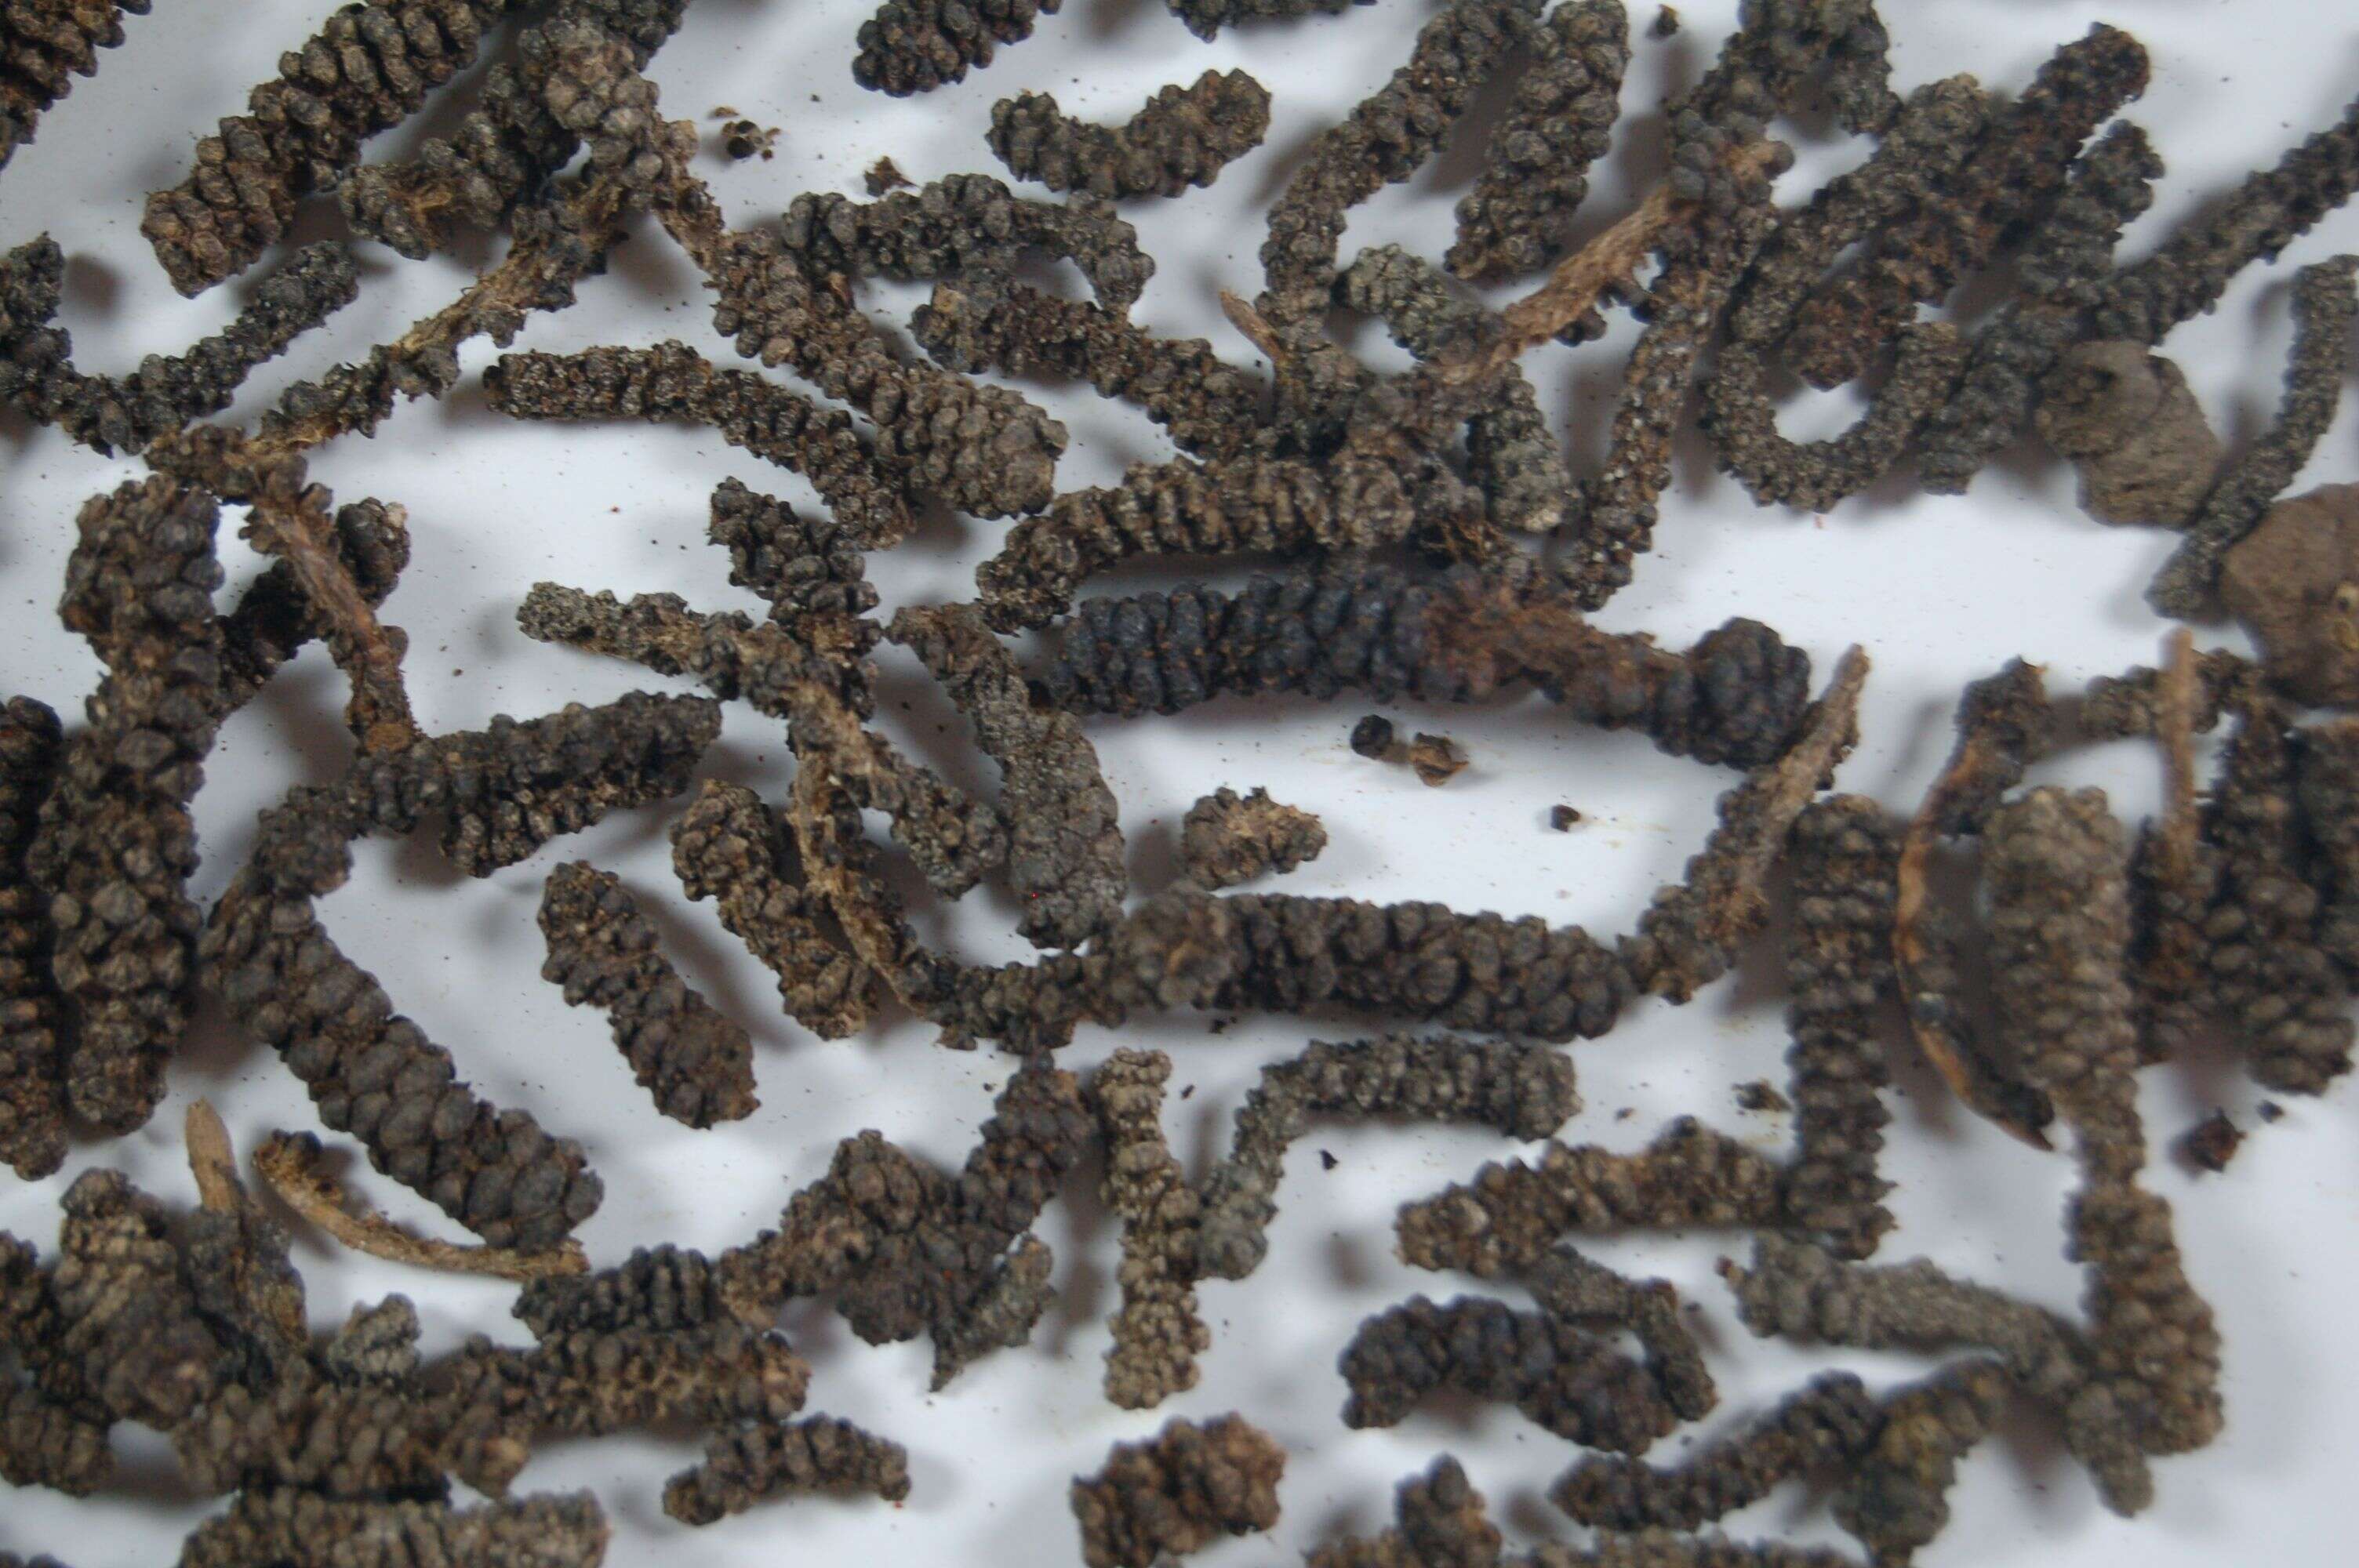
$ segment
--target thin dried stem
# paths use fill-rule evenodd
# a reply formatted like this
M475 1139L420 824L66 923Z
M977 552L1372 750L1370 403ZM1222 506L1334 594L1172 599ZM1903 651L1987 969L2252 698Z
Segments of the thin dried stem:
M315 1137L275 1132L254 1152L253 1165L264 1183L297 1214L345 1246L370 1256L444 1272L478 1274L521 1281L587 1272L589 1264L578 1240L569 1237L554 1249L527 1254L499 1248L463 1246L413 1235L347 1191L319 1164L322 1148Z
M214 1212L232 1213L242 1207L245 1196L236 1173L234 1152L222 1119L207 1100L198 1099L190 1103L184 1120L184 1143L202 1208Z

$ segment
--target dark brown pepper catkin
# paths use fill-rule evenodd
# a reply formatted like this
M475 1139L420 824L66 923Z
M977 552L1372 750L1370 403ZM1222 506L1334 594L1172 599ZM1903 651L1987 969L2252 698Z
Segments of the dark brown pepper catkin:
M1625 7L1615 0L1575 0L1557 6L1532 33L1534 60L1517 84L1506 116L1491 135L1474 189L1456 206L1457 236L1444 260L1451 272L1470 280L1489 282L1550 264L1567 243L1569 225L1587 189L1587 170L1607 149L1629 51Z
M62 749L62 731L54 711L35 699L16 696L0 708L0 1157L27 1181L56 1172L64 1160L67 1132L60 1031L60 1013L49 967L49 930L47 900L27 877L26 854L35 836L40 806L55 786Z
M1090 1079L1089 1097L1105 1150L1103 1200L1121 1222L1121 1260L1115 1274L1122 1299L1114 1317L1103 1387L1109 1401L1124 1409L1152 1409L1169 1396L1193 1388L1200 1377L1195 1357L1211 1346L1211 1334L1197 1310L1198 1237L1202 1200L1171 1153L1162 1128L1161 1112L1171 1064L1165 1053L1123 1048L1114 1051Z
M1478 1398L1513 1403L1529 1419L1551 1433L1583 1446L1626 1454L1641 1453L1678 1423L1650 1374L1606 1340L1550 1314L1517 1313L1501 1302L1467 1296L1440 1304L1420 1296L1364 1321L1342 1354L1338 1367L1351 1392L1342 1418L1353 1429L1397 1424L1427 1392L1447 1387Z
M1211 186L1223 167L1259 145L1269 124L1269 93L1256 79L1242 70L1207 71L1190 86L1169 85L1158 90L1131 119L1116 128L1095 125L1063 114L1052 96L1031 91L995 103L987 140L995 155L1019 178L1035 179L1058 192L1079 189L1103 200L1151 195L1175 198L1190 186Z
M821 906L802 882L791 838L778 815L749 789L720 780L708 780L671 827L674 868L690 900L714 899L721 920L775 976L787 1012L822 1038L840 1038L858 1031L868 1016L877 982L874 972L831 937L821 923Z
M1224 787L1191 805L1182 824L1180 856L1182 871L1200 885L1217 890L1247 881L1274 871L1284 873L1318 856L1328 841L1324 828L1316 816L1272 799L1265 789L1256 788L1246 797Z
M1881 1427L1832 1500L1831 1512L1838 1524L1865 1546L1876 1568L1907 1568L1917 1548L1930 1542L1950 1521L1947 1494L1954 1484L1958 1463L1993 1430L2007 1392L2006 1374L1995 1362L1981 1360L1962 1363L1885 1400Z
M1029 37L1038 15L1057 13L1060 0L887 0L859 30L853 75L859 85L899 97L962 81L969 70L990 65L997 46L1017 43Z
M1338 15L1353 5L1373 4L1375 0L1165 0L1166 6L1196 36L1208 41L1216 36L1222 27L1244 21L1299 17L1314 14Z
M1973 150L1926 211L1876 235L1873 253L1861 267L1802 306L1786 346L1788 364L1813 386L1832 387L1860 374L1875 345L1888 338L1916 303L1944 298L1962 275L1978 267L2006 237L2043 211L2064 184L2068 166L2100 123L2145 90L2149 68L2144 48L2127 34L2099 23L2086 37L2059 49L2016 103L1997 114Z
M481 1568L594 1568L603 1559L611 1530L592 1495L536 1496L460 1508L440 1500L334 1500L295 1490L244 1491L227 1512L206 1521L188 1539L179 1559L182 1568L248 1568L255 1563L332 1560L349 1568L405 1568L429 1563L481 1564Z
M2324 901L2319 930L2319 944L2343 968L2347 979L2359 974L2359 720L2339 719L2307 727L2299 733L2298 797L2307 835L2316 852L2310 863L2310 879Z
M664 1487L664 1509L672 1519L690 1525L708 1525L776 1498L809 1493L864 1493L898 1503L909 1491L907 1454L899 1444L874 1436L844 1420L821 1417L783 1423L751 1423L714 1437L701 1464L672 1477Z
M33 141L40 114L71 92L71 77L93 75L97 68L96 50L118 47L124 39L123 14L147 15L152 0L9 0L0 7L0 169L4 169L16 148Z
M619 418L700 424L712 428L723 440L810 480L853 537L871 547L888 547L906 535L913 518L900 487L909 474L886 469L884 458L863 441L848 414L821 406L753 373L718 368L682 343L670 340L648 349L592 349L571 356L529 352L505 354L484 372L484 384L493 408L514 418L567 421Z
M245 114L228 117L197 145L195 168L179 185L151 194L141 227L175 287L191 296L245 269L288 232L299 197L333 184L359 160L361 142L417 113L431 92L471 64L485 31L514 6L515 0L367 0L335 10L316 35L280 58L277 77L253 89Z
M223 578L213 547L219 509L209 493L159 476L92 500L82 511L60 610L67 626L89 640L108 672L88 701L89 726L68 741L25 860L32 885L48 897L49 970L66 1014L61 1072L68 1104L76 1115L119 1133L143 1125L162 1096L164 1064L188 1024L200 911L184 886L198 860L190 808L219 723L222 639L212 600Z
M1234 1414L1203 1424L1175 1419L1147 1443L1116 1445L1097 1475L1074 1480L1070 1500L1081 1531L1082 1561L1091 1568L1151 1568L1159 1562L1194 1552L1222 1537L1270 1530L1279 1519L1277 1486L1284 1471L1286 1453L1267 1435Z
M1025 905L1016 929L1038 946L1071 947L1103 932L1118 915L1129 883L1115 802L1078 720L1060 709L1035 705L1014 657L970 605L900 611L888 627L887 636L914 652L974 727L978 745L1000 766L1002 810L1009 827L1008 871L1011 888Z
M569 1005L595 1004L609 1013L616 1044L663 1113L693 1128L742 1119L756 1109L750 1041L743 1028L722 1015L684 981L658 949L656 931L615 877L582 861L560 864L547 881L538 917L549 951L542 977L561 987Z

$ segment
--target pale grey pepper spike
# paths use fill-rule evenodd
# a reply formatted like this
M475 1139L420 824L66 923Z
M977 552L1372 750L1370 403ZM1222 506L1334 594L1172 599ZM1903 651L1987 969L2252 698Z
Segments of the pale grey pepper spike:
M261 284L228 326L172 356L149 354L127 375L86 374L73 364L71 334L51 323L61 301L64 255L53 240L44 234L0 258L0 398L102 455L139 452L158 436L224 409L253 369L284 352L292 341L351 302L358 291L358 272L347 246L325 242L305 246Z
M1260 145L1269 124L1269 93L1256 79L1242 70L1207 71L1187 88L1173 84L1159 88L1128 121L1118 126L1095 125L1063 114L1051 95L1029 91L994 104L987 141L993 152L1017 178L1036 180L1057 191L1081 190L1102 200L1145 196L1176 197L1190 187L1209 187L1225 166Z
M140 228L173 284L182 294L195 295L247 267L290 231L300 197L332 186L359 161L362 142L418 113L432 92L472 63L484 35L521 0L382 0L336 10L312 37L279 58L277 73L251 91L245 114L227 117L195 146L195 168L179 185L150 194Z
M2274 167L2253 171L2223 201L2203 208L2147 257L2114 273L2100 288L2093 312L2093 335L2100 339L2126 339L2153 346L2180 323L2212 309L2231 279L2256 258L2275 258L2283 248L2347 200L2359 186L2359 98L2354 98L2336 124L2288 150Z
M1921 1257L1896 1267L1846 1263L1818 1245L1775 1236L1757 1237L1749 1268L1723 1259L1720 1270L1735 1297L1740 1318L1754 1334L1864 1348L1934 1352L1968 1346L1995 1353L2017 1385L2060 1417L2068 1448L2090 1471L2107 1507L2123 1515L2136 1514L2151 1502L2154 1486L2137 1423L2097 1379L2092 1346L2079 1329L2046 1310L1990 1289L1955 1280Z
M495 65L484 80L478 103L447 136L429 137L408 160L363 165L337 183L336 195L353 232L386 243L404 256L419 260L450 247L455 224L494 226L518 200L547 180L572 158L582 144L576 132L560 122L549 104L555 63L551 23L588 22L627 48L634 68L643 70L681 24L690 0L568 0L551 17L523 27L516 41L516 63Z
M1574 487L1562 445L1551 432L1530 382L1520 369L1512 367L1501 377L1496 400L1467 419L1466 444L1469 470L1487 498L1492 517L1509 527L1539 534L1559 526ZM1439 268L1397 245L1364 249L1339 279L1339 296L1348 308L1382 319L1396 341L1422 360L1473 351L1494 339L1500 326L1496 315L1453 286Z
M1256 788L1247 796L1224 787L1194 802L1183 820L1180 845L1181 868L1191 881L1211 890L1237 885L1273 871L1288 872L1320 855L1328 842L1325 829L1316 816L1270 798L1266 789Z
M1287 1452L1272 1438L1234 1413L1203 1423L1174 1419L1149 1441L1114 1445L1097 1475L1073 1479L1069 1498L1081 1534L1082 1556L1086 1568L1149 1568L1197 1552L1223 1538L1271 1530L1280 1516L1277 1487L1285 1469Z
M569 356L528 351L504 354L484 372L483 384L494 410L515 418L568 421L618 417L703 424L732 444L808 479L854 539L870 548L888 548L904 538L915 521L903 488L919 474L916 466L891 459L864 440L848 413L820 405L756 373L718 367L684 344L669 339L647 349L594 348Z
M66 628L86 638L106 672L86 702L88 726L67 740L23 861L30 887L47 899L47 969L62 1011L60 1076L68 1108L78 1117L118 1134L144 1125L163 1096L166 1064L188 1026L194 1004L196 944L203 915L186 888L199 859L191 807L220 725L223 639L212 600L223 578L214 546L220 509L212 493L159 475L92 499L81 510L60 609Z
M776 230L787 251L820 278L880 276L899 281L1005 279L1023 251L1071 261L1090 282L1098 303L1117 313L1128 310L1154 273L1154 263L1139 244L1136 230L1106 201L1086 195L1058 203L1023 197L992 176L964 172L864 203L833 192L807 192L793 198Z
M1574 214L1588 190L1587 169L1609 146L1630 51L1622 0L1570 0L1554 8L1532 33L1533 61L1517 83L1504 117L1491 135L1474 189L1456 205L1457 235L1443 262L1452 274L1473 281L1492 281L1547 266L1564 250Z
M92 76L98 68L96 50L119 47L125 40L123 15L147 15L151 0L12 0L0 7L0 170L4 170L16 148L34 141L39 115L70 92L72 76Z
M2359 257L2345 255L2301 268L2296 277L2294 294L2295 336L2282 398L2272 426L2221 478L2189 526L2187 537L2147 589L2147 600L2159 612L2187 621L2211 614L2216 598L2222 557L2256 527L2265 511L2298 474L2333 419L2351 349L2352 324L2359 316Z
M858 51L852 64L853 78L863 87L900 97L962 81L968 70L990 65L997 45L1010 45L1029 38L1038 15L1057 13L1060 0L886 0L857 32Z
M0 709L0 1156L23 1180L38 1180L60 1168L67 1150L66 1108L61 1073L60 1006L48 967L49 928L46 900L26 876L25 857L36 833L40 806L55 786L63 746L63 730L53 710L32 697L13 697Z
M806 1494L867 1494L893 1503L905 1499L910 1488L906 1449L838 1418L818 1417L786 1422L748 1424L714 1436L699 1465L670 1478L664 1488L664 1511L674 1519L693 1526L712 1524L774 1498Z
M1919 436L1919 481L1933 493L1963 493L1984 463L2020 435L2031 417L2043 380L2062 354L2089 330L2090 307L2111 273L2123 229L2151 206L2154 184L2165 168L2141 126L2121 120L2075 161L2060 200L2027 238L2015 265L2023 288L1975 332L1964 373L1950 397Z
M656 931L617 878L581 860L559 865L546 881L538 919L549 952L541 976L560 987L569 1005L592 1004L608 1013L614 1042L661 1113L695 1129L743 1119L756 1108L750 1039L742 1026L720 1013L683 979L658 949Z
M1339 15L1353 6L1374 4L1375 0L1164 0L1168 9L1197 37L1209 42L1223 27L1246 21L1299 17L1315 14Z
M1867 161L1830 181L1800 212L1786 217L1763 244L1728 310L1728 331L1704 393L1701 426L1712 441L1716 461L1743 483L1757 504L1779 503L1821 512L1870 485L1897 460L1920 425L1947 400L1966 357L1964 339L1946 322L1904 328L1892 373L1864 415L1838 438L1799 443L1780 434L1771 379L1778 351L1800 307L1843 250L1939 199L1940 181L1962 163L1989 115L1989 101L1969 77L1953 77L1916 90Z
M1339 1116L1351 1119L1382 1116L1489 1126L1520 1141L1548 1136L1580 1108L1571 1058L1551 1046L1467 1042L1453 1036L1391 1036L1342 1044L1314 1042L1302 1054L1267 1066L1236 1114L1231 1151L1201 1184L1197 1263L1203 1276L1240 1281L1252 1273L1265 1256L1286 1151L1307 1129L1312 1116Z
M887 627L888 638L912 651L972 723L980 747L1001 767L1000 809L1008 829L1007 869L1011 889L1024 905L1016 929L1038 946L1071 948L1106 931L1119 916L1129 881L1115 799L1104 782L1094 750L1074 716L1033 701L1019 665L972 606L901 610Z

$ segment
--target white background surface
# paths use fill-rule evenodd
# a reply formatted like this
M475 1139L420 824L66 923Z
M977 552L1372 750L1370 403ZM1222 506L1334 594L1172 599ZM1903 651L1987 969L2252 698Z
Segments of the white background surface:
M522 1489L596 1488L615 1524L612 1563L1054 1563L1073 1558L1066 1482L1170 1416L1244 1411L1290 1451L1279 1530L1208 1552L1208 1568L1289 1558L1336 1530L1386 1522L1393 1483L1447 1449L1463 1459L1516 1544L1578 1536L1540 1495L1576 1454L1506 1407L1430 1404L1393 1431L1347 1432L1334 1357L1360 1317L1411 1294L1481 1287L1407 1269L1391 1253L1393 1209L1515 1150L1471 1130L1321 1127L1297 1147L1262 1271L1200 1293L1216 1337L1199 1388L1154 1412L1120 1412L1097 1395L1116 1242L1087 1176L1042 1221L1066 1289L1027 1349L994 1356L929 1397L928 1345L864 1347L822 1305L798 1303L788 1325L817 1369L811 1405L907 1443L916 1487L906 1507L798 1501L690 1532L661 1516L659 1487L693 1448L637 1436L546 1449ZM768 978L670 877L662 808L621 816L479 883L450 874L429 842L364 845L354 883L324 907L332 929L489 1096L584 1141L608 1195L582 1238L600 1262L660 1238L717 1249L746 1237L862 1126L955 1163L1010 1066L999 1055L944 1054L906 1020L853 1043L819 1043L778 1016ZM2225 1058L2150 1072L2143 1098L2158 1143L2220 1105L2256 1135L2226 1175L2193 1179L2166 1153L2152 1173L2227 1339L2228 1433L2207 1454L2158 1463L2159 1501L2140 1521L2113 1519L2036 1418L2020 1419L1965 1465L1952 1529L1921 1561L2042 1567L2348 1562L2359 1383L2348 1305L2359 1281L2359 1135L2350 1083L2260 1129L2252 1087ZM2139 599L2170 537L2088 522L2060 464L2017 450L1961 499L1924 498L1901 479L1824 518L1761 511L1688 446L1653 553L1600 621L1682 645L1734 612L1767 619L1825 667L1853 640L1875 654L1861 745L1841 782L1907 809L1940 763L1956 688L2017 653L2046 664L2058 689L2154 656L2164 629ZM1385 79L1428 9L1418 0L1195 41L1152 0L1080 0L963 84L903 103L860 92L847 71L864 5L701 0L654 70L672 117L729 105L784 131L775 160L703 167L736 222L756 221L806 189L852 192L880 153L919 179L994 165L981 139L995 99L1032 86L1083 115L1119 121L1156 85L1244 64L1276 95L1268 143L1204 193L1126 209L1160 265L1137 317L1249 357L1213 308L1217 287L1254 292L1260 214L1312 135ZM1093 726L1146 893L1169 879L1179 815L1202 791L1259 784L1325 816L1332 848L1287 882L1297 892L1430 897L1619 931L1699 843L1727 773L1659 757L1642 739L1571 729L1538 702L1393 715L1461 738L1474 766L1440 793L1350 754L1344 734L1366 704L1222 703L1174 720ZM408 506L417 557L386 614L411 633L410 690L432 730L664 684L642 671L526 641L511 611L535 578L754 609L702 535L709 489L725 476L810 504L808 487L694 429L510 425L484 407L475 344L462 391L320 453L312 472L347 500L372 493ZM141 196L185 171L194 129L232 110L326 9L320 0L164 0L0 176L0 243L50 231L71 256L66 319L84 369L122 369L217 325L238 288L179 301L136 234ZM2131 27L2153 51L2154 86L2136 108L2171 168L2127 254L2340 111L2359 75L2359 29L2303 0L2121 0L2108 5L1957 1L1887 6L1903 88L1959 70L2017 90L2051 49L2100 17ZM656 912L672 956L717 1004L756 1030L763 1108L746 1122L698 1134L657 1116L609 1043L605 1023L538 979L537 896L549 867L580 856L618 871ZM1902 1225L1885 1246L2071 1309L2080 1288L2058 1234L2071 1169L1973 1123L1902 1062L1889 1167ZM1635 1147L1684 1111L1778 1149L1786 1119L1739 1112L1731 1087L1783 1070L1779 960L1767 943L1688 1009L1643 1004L1610 1038L1577 1048L1586 1108L1564 1137ZM0 416L0 684L73 712L96 667L51 614L78 501L137 471ZM30 1186L0 1175L0 1226L49 1246L58 1193L88 1164L114 1162L174 1203L191 1201L176 1130L189 1097L211 1097L244 1149L270 1129L316 1125L292 1076L209 1013L154 1124ZM198 807L209 899L244 852L257 807L340 765L342 678L313 648L227 727ZM2275 405L2291 266L2359 244L2359 217L2341 213L2167 343L2231 443L2250 439ZM212 1505L180 1492L160 1439L120 1429L140 1497L92 1505L0 1491L0 1549L53 1551L84 1568L157 1563ZM1693 1300L1724 1400L1699 1435L1744 1420L1817 1366L1848 1364L1884 1382L1922 1370L1908 1358L1786 1351L1744 1333L1710 1267L1738 1238L1600 1243L1607 1261L1669 1276ZM1180 1018L1125 1036L1174 1054L1174 1142L1201 1169L1260 1065L1354 1023ZM722 359L690 270L647 224L571 312L533 321L520 347L686 340ZM479 1330L521 1339L505 1287L357 1261L307 1234L297 1244L320 1327L388 1290L418 1301L430 1352ZM1694 80L1730 24L1733 4L1692 0L1674 40L1636 39L1624 127L1582 220L1588 232L1618 216L1658 166L1660 89ZM494 248L420 265L364 246L362 298L249 387L233 417L439 305ZM1002 525L938 519L871 568L886 606L963 596ZM1073 431L1060 484L1097 483L1168 449L1137 412L1060 387L1026 386ZM1353 215L1344 249L1396 238L1438 256L1474 158L1463 145ZM1532 378L1585 466L1595 462L1629 329L1603 346L1534 354ZM956 777L990 777L912 665L886 648L891 728ZM777 793L787 773L774 729L736 707L707 769ZM2051 763L2039 775L2106 784L2132 815L2155 799L2151 757L2122 745ZM929 921L969 956L1016 957L1007 902L986 890ZM1821 1508L1789 1490L1726 1521L1734 1535L1833 1541ZM1795 200L1861 150L1811 131L1780 193ZM2346 408L2299 485L2353 478L2354 419ZM452 1227L413 1195L367 1173L372 1196L438 1235ZM1790 408L1790 430L1823 434L1851 416L1843 395ZM392 155L456 119L462 95L371 148ZM918 292L872 286L864 302L898 319ZM1063 1058L1083 1069L1114 1044L1093 1029ZM224 519L233 584L255 568ZM1559 800L1588 818L1570 835L1544 825ZM332 202L314 202L304 237L335 232Z

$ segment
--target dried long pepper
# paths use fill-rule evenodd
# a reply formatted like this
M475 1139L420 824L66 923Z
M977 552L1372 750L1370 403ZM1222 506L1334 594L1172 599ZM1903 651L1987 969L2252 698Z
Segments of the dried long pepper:
M1280 1515L1276 1488L1285 1467L1286 1453L1266 1434L1233 1413L1206 1424L1173 1420L1151 1442L1115 1445L1100 1473L1073 1481L1071 1501L1082 1535L1082 1559L1089 1568L1152 1568L1156 1563L1193 1552L1223 1537L1271 1530Z
M27 852L37 833L38 812L56 784L62 749L62 730L54 712L35 699L16 696L0 711L0 1155L23 1179L37 1179L55 1172L64 1160L67 1135L58 998L47 966L50 937L47 901L27 875Z
M672 1518L687 1525L711 1524L778 1497L814 1493L863 1493L898 1503L909 1491L907 1452L898 1444L875 1436L839 1418L817 1417L790 1422L750 1423L715 1437L701 1464L670 1478L664 1490L664 1509Z
M1253 76L1238 71L1206 72L1187 88L1170 84L1157 91L1139 112L1117 128L1094 125L1065 115L1049 94L1028 92L994 104L988 141L994 154L1018 178L1036 180L1057 191L1081 190L1103 200L1143 196L1176 197L1190 187L1211 186L1223 167L1260 145L1269 121L1269 93Z
M860 85L899 97L962 81L969 70L990 65L997 46L1014 44L1029 37L1039 14L1056 14L1060 0L886 0L861 28L852 73Z
M73 75L92 76L98 66L96 51L124 43L123 16L147 14L152 0L10 0L0 11L0 169L4 169L16 149L33 141L40 115L70 92Z
M1287 872L1317 857L1328 842L1324 827L1314 815L1275 800L1258 787L1245 797L1225 787L1192 804L1182 823L1180 858L1182 870L1198 884L1214 891L1253 880L1272 871Z
M1492 135L1475 186L1456 209L1457 236L1444 261L1453 274L1471 280L1489 280L1544 267L1566 246L1568 226L1587 191L1587 169L1607 149L1629 51L1625 10L1619 0L1575 0L1556 6L1532 33L1533 61L1517 83L1505 118Z

